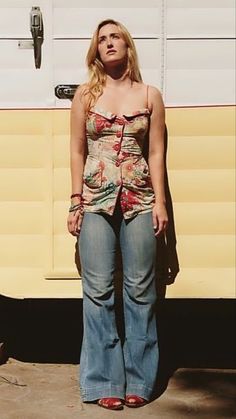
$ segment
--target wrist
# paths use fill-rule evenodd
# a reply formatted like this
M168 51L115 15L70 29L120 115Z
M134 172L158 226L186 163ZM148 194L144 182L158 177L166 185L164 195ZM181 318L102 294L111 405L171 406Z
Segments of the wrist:
M82 193L75 193L70 196L71 204L71 205L80 204L82 201Z
M71 202L71 205L75 205L83 203L82 202L82 198L74 197L76 198L72 198L70 202Z
M155 201L154 205L165 206L166 206L166 201L162 200L164 201L157 200L159 201Z
M78 210L80 213L81 214L82 214L84 210L83 205L83 203L82 202L75 204L71 204L71 206L69 208L69 212L73 212L75 214Z

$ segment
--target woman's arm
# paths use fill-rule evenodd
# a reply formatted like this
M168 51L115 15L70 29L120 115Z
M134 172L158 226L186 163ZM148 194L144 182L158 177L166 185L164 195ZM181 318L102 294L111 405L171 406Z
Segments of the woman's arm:
M76 91L72 102L70 118L70 159L71 181L71 194L81 194L83 185L83 175L86 153L86 118L85 101L83 93L84 91L84 86L80 86ZM79 232L82 221L82 215L80 209L76 211L70 212L67 221L68 229L71 234L77 236ZM81 204L81 197L74 197L71 201L71 205Z
M166 204L164 177L165 170L164 159L164 143L165 121L165 111L163 101L160 92L154 87L150 87L150 93L149 97L152 110L150 119L149 142L149 155L148 160L151 178L155 196L155 203L153 209L153 226L156 231L155 234L158 235L166 229L168 221L168 218L165 204Z
M71 180L71 194L82 193L83 175L85 159L86 131L86 115L84 99L83 92L85 87L81 86L76 90L72 103L70 118L70 158Z

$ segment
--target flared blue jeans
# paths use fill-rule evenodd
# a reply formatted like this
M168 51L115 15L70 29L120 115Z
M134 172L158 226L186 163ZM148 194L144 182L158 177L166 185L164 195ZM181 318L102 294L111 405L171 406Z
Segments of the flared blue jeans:
M135 394L149 400L154 389L157 373L159 356L155 312L154 308L156 299L155 274L156 240L154 234L151 212L138 215L128 221L124 219L119 208L113 216L95 213L85 213L78 242L80 255L83 290L83 322L84 330L80 362L80 387L82 401L92 401L104 397L115 397L124 398L126 394ZM123 346L117 331L114 304L114 282L115 256L117 248L117 241L119 241L122 255L123 273L123 299L125 339Z

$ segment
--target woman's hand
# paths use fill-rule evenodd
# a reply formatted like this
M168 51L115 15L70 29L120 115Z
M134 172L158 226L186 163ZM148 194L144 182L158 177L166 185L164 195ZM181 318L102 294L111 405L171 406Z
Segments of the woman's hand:
M80 233L82 221L83 219L83 213L82 215L80 209L76 210L78 211L70 212L67 219L67 225L69 233L70 233L74 236L78 237Z
M152 213L153 223L153 227L155 232L155 236L158 236L165 231L168 225L168 217L165 204L163 203L157 203L153 206Z

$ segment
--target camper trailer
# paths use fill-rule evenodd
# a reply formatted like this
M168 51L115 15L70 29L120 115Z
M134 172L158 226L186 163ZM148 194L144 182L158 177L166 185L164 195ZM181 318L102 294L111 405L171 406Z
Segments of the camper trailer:
M76 87L85 81L87 76L85 57L92 34L98 22L106 18L113 18L124 23L134 38L138 53L142 76L145 83L155 85L161 90L166 108L168 185L173 213L171 251L165 242L169 277L162 278L166 298L234 298L234 275L234 109L235 99L234 74L234 0L145 0L111 2L107 1L64 0L0 0L0 171L1 204L0 209L0 295L16 299L55 299L82 298L80 270L76 258L76 240L67 231L66 220L70 202L69 137L70 106Z

